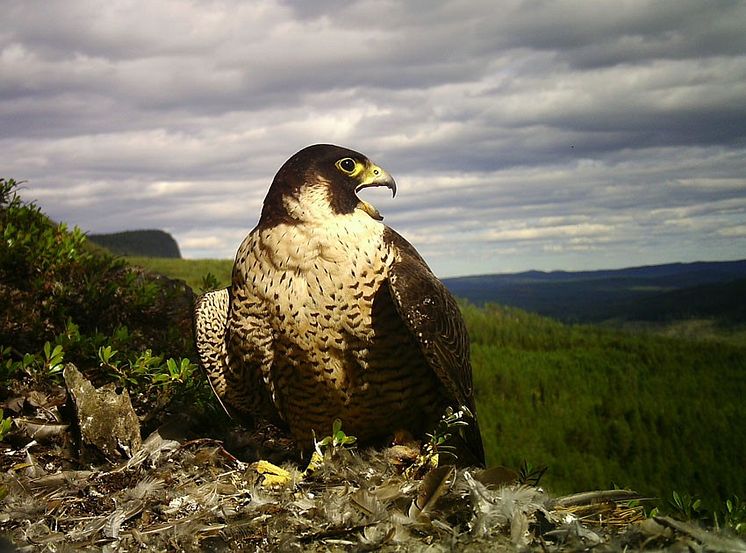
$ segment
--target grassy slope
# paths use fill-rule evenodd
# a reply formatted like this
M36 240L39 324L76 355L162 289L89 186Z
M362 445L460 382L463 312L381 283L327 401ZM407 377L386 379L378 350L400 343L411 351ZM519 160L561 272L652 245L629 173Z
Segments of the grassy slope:
M466 307L464 311L472 340L472 355L480 421L490 463L517 467L523 459L550 467L544 482L556 493L609 486L612 482L654 495L669 497L674 488L716 501L734 493L746 493L746 477L740 467L746 455L746 346L709 337L707 341L667 337L648 333L627 333L595 326L569 326L515 309ZM204 273L211 271L223 285L229 283L231 260L166 260L142 258L131 261L186 281L198 290Z
M226 286L230 283L233 260L217 259L184 259L141 257L126 257L127 262L138 265L173 278L184 280L196 293L202 289L202 279L208 272L213 274L222 286Z

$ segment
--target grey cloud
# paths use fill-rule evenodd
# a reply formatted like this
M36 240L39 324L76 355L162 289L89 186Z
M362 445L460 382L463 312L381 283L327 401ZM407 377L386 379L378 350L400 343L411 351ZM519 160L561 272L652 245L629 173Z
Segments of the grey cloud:
M37 198L53 216L96 232L136 227L166 227L183 242L186 255L228 255L257 220L262 198L276 170L291 153L312 142L335 142L363 151L394 174L402 190L395 200L366 191L390 224L410 236L443 274L527 268L589 267L662 260L742 256L744 235L738 230L746 216L744 151L746 127L746 6L740 2L556 2L552 3L451 1L383 2L206 2L96 3L79 0L68 2L5 2L11 24L0 31L0 163L7 176L29 179L24 195Z
M726 0L704 3L693 0L684 0L676 3L676 8L661 2L631 1L615 3L597 2L590 3L576 0L538 4L530 2L512 2L502 9L491 3L493 16L481 19L478 28L483 42L494 48L522 48L551 51L560 59L580 68L596 68L649 59L673 59L704 57L722 54L739 55L743 52L746 41L740 25L746 15L746 6L735 0Z

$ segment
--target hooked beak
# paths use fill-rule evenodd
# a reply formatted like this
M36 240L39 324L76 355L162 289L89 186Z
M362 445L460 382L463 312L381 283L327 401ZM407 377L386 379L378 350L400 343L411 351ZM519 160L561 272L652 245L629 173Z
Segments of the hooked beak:
M392 190L392 197L395 197L396 193L396 184L394 180L388 172L377 166L371 165L365 172L363 179L355 188L356 193L365 188L374 187L386 187Z

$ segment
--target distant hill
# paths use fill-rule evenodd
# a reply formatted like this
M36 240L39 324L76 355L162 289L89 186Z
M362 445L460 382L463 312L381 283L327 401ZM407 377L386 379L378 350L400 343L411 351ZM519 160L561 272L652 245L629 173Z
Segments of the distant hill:
M478 305L493 303L517 307L568 322L597 322L611 319L660 321L701 316L727 319L733 322L746 322L745 308L739 306L746 305L746 260L739 261L680 263L612 270L572 272L562 271L551 272L531 271L521 273L486 275L444 279L444 283L456 296L464 298Z
M180 250L176 241L170 234L162 230L136 230L107 234L94 234L88 235L88 239L92 242L107 249L116 255L169 258L181 258Z

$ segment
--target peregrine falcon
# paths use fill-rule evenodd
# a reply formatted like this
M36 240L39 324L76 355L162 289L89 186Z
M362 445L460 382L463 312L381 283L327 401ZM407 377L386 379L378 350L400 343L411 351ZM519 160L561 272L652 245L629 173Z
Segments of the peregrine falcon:
M311 145L292 156L278 171L267 193L258 224L242 242L235 259L231 287L203 295L196 304L195 325L198 354L215 391L225 404L247 415L282 424L301 445L310 443L312 431L323 437L339 417L347 433L358 438L359 443L379 443L400 431L421 437L436 426L446 407L466 406L475 414L468 336L457 303L409 242L383 223L378 210L356 195L366 187L387 187L397 194L394 178L362 154L333 144ZM455 443L462 461L484 464L484 450L475 418Z

